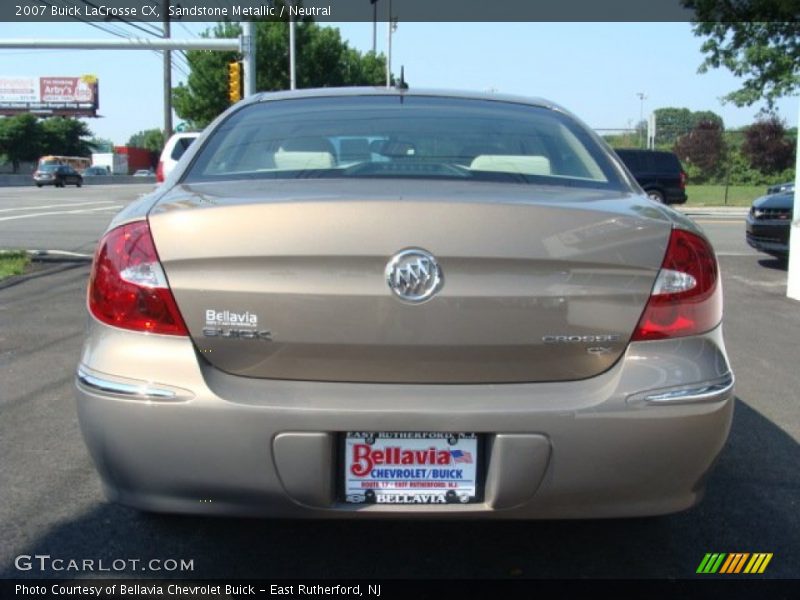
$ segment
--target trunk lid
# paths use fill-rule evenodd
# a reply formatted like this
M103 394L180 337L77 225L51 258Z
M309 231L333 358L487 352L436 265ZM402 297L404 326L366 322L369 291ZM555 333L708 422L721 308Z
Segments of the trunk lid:
M662 260L672 224L664 211L636 197L613 192L525 185L403 181L402 194L392 191L395 180L275 180L177 186L162 198L149 215L151 231L172 291L201 357L215 367L240 376L302 380L411 383L501 383L575 380L590 377L608 369L622 354L644 308ZM443 282L437 293L422 303L400 300L387 285L386 268L393 256L410 247L431 252L441 269Z

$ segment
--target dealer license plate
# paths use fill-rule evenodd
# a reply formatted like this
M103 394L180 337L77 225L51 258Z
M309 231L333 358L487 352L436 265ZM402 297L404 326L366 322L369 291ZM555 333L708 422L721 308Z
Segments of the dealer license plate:
M474 433L410 432L347 432L345 437L344 484L344 495L346 503L419 504L467 503L478 499L478 436Z

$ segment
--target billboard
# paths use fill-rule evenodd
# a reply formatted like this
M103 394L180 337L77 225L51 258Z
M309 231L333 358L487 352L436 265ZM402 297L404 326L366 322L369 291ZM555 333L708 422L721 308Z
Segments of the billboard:
M78 77L54 77L0 76L0 115L11 115L23 113L29 113L45 115L76 116L84 116L95 117L99 104L97 78L91 74Z

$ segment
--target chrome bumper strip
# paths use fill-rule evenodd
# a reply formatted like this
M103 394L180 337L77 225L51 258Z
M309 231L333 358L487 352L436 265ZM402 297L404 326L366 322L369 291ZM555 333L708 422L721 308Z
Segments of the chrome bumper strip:
M92 391L104 393L110 393L138 400L173 400L177 398L177 393L172 390L153 386L143 381L140 385L110 380L93 375L79 367L76 375L78 382Z
M714 383L695 387L676 389L656 392L647 394L642 398L645 402L655 404L678 403L706 402L720 400L724 396L732 392L735 383L734 378L732 373L728 373L723 379Z

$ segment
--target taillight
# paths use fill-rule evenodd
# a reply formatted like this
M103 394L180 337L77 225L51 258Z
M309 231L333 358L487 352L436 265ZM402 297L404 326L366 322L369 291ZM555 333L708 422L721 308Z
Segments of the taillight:
M163 165L163 161L159 161L157 166L156 173L156 181L159 183L163 182L165 178L164 179Z
M175 335L189 335L168 284L153 243L148 223L144 220L116 227L106 234L100 242L95 255L88 290L88 303L91 314L100 321L118 327L137 331Z
M681 169L680 174L680 187L681 189L685 189L687 181L687 174L683 171Z
M720 323L722 316L722 296L717 261L710 244L701 236L679 229L673 229L664 259L648 302L632 337L632 341L654 340L699 334L711 330Z

